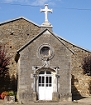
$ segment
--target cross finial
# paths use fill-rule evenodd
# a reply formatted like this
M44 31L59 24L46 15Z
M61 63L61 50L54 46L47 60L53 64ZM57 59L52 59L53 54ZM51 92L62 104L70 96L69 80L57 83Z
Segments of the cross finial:
M48 22L48 12L51 12L52 14L52 9L48 9L48 4L45 4L45 9L40 9L40 11L45 13L45 22Z

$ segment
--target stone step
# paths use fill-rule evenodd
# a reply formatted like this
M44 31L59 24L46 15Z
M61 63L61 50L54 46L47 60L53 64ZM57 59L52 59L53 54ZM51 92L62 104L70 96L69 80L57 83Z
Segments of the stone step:
M43 102L39 103L41 102L37 103L31 102L26 104L22 103L21 104L17 103L6 103L0 104L1 105L91 105L91 103L86 102L88 103L84 103L82 102L83 103L79 103L67 102L57 102L59 103L55 102L51 102L41 103Z
M56 102L46 102L46 103L43 103L42 102L40 103L39 101L38 103L33 103L32 101L31 103L27 103L27 104L21 103L21 104L18 103L4 103L4 104L2 104L2 105L72 105L72 104L68 104L68 103L56 103ZM1 105L1 104L0 105ZM75 104L76 105L76 104Z

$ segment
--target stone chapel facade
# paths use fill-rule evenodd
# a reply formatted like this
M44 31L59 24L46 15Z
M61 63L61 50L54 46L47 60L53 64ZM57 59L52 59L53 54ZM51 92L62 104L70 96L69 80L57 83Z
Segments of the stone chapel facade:
M17 51L17 56L19 53L20 57L18 61L18 76L19 80L18 89L18 93L19 101L26 101L26 99L33 100L49 100L58 101L59 99L61 100L64 98L66 98L66 100L71 100L72 95L71 94L71 54L72 54L71 50L64 45L60 40L60 39L47 29L46 29L40 33L26 44Z
M54 34L52 30L52 25L48 22L47 15L45 18L45 22L40 26L29 20L22 17L8 21L1 23L0 24L0 44L5 44L7 49L7 53L11 58L9 68L10 76L14 74L18 76L17 97L19 102L27 102L31 101L44 100L61 101L66 100L71 101L74 95L75 96L80 96L84 97L85 96L89 96L91 92L91 77L83 74L82 64L83 60L84 57L88 56L91 52L75 45ZM47 10L50 11L52 10Z

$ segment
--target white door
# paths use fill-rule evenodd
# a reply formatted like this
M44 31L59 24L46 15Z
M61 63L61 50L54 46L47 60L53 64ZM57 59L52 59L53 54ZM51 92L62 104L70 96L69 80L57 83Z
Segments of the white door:
M52 100L52 89L53 91L52 86L52 75L50 71L41 71L39 74L39 81L38 79L39 83L38 81L39 89L39 100Z

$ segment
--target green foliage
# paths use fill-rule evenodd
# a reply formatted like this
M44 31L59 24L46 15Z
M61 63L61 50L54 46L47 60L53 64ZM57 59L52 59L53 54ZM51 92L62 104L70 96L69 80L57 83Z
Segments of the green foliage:
M9 93L9 96L14 96L16 94L12 91L7 92Z
M4 91L1 93L1 97L3 100L5 96L16 96L16 92L15 94L14 91Z

